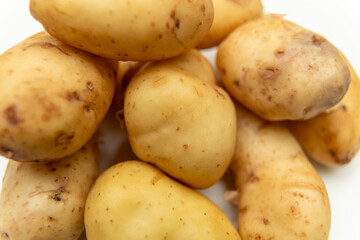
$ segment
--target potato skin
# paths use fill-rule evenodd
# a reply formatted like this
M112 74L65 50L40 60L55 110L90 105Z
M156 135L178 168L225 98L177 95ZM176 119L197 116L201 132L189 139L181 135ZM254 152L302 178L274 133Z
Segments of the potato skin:
M350 80L350 71L345 60L338 51L331 43L321 36L293 23L274 16L265 16L253 21L249 21L239 27L220 45L217 58L217 63L220 75L225 87L235 99L264 119L275 121L284 120L297 120L308 119L317 115L338 103L347 91Z
M98 154L97 145L92 142L85 146L75 154L55 162L43 163L24 163L13 161L9 161L4 177L0 199L0 235L5 236L13 240L23 239L32 240L74 240L78 239L84 229L84 210L86 198L91 186L98 174Z
M95 240L99 239L108 240L136 240L147 239L151 240L166 239L184 239L193 240L206 239L210 240L227 239L240 240L238 233L226 216L219 208L204 196L170 178L158 169L146 163L139 161L127 161L116 164L105 171L96 181L90 192L86 202L85 215L85 227L88 240Z
M236 187L240 193L240 198L238 208L238 227L240 235L243 239L254 240L263 239L290 240L294 239L328 240L331 222L331 213L329 200L326 188L321 178L306 157L293 135L284 127L279 124L266 122L239 105L237 105L237 141L235 153L231 165L231 169L235 176Z
M358 108L360 105L360 80L352 66L348 62L351 72L351 77L352 79L349 88L344 97L338 104L322 113L314 118L304 121L288 121L286 124L298 140L305 151L312 159L322 164L329 166L342 166L349 163L360 149L360 112Z
M44 32L41 32L32 36L8 50L0 56L0 155L19 161L45 161L56 160L71 155L88 142L98 128L109 108L115 91L115 74L103 59L64 44Z
M263 8L261 0L213 0L214 10L214 20L212 26L207 34L197 47L202 49L217 46L222 41L237 27L249 20L254 19L261 16L263 12Z
M176 179L192 187L199 188L206 188L216 183L224 173L230 163L235 145L236 118L234 104L225 90L211 83L203 81L191 74L171 66L159 66L155 64L143 69L137 73L126 89L124 110L125 122L132 149L138 158L144 161L152 163Z
M113 0L93 1L89 2L84 0L72 1L55 0L51 1L43 0L30 0L30 11L33 17L43 24L44 28L52 35L70 45L104 57L120 60L131 60L135 61L158 60L169 58L181 54L197 45L209 30L214 16L212 0L207 0L178 1L174 0L165 1L161 0Z

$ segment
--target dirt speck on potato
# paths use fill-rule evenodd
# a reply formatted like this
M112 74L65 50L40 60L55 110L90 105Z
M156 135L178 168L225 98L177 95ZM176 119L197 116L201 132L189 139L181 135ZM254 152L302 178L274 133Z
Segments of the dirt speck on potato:
M6 121L11 125L15 126L24 121L19 117L17 107L16 105L11 105L4 110L3 115Z

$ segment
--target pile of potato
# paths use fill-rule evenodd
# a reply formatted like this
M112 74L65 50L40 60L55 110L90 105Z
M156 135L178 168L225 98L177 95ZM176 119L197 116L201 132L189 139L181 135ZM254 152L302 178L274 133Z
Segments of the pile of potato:
M325 38L279 16L265 14L260 0L229 1L225 0L145 0L62 1L30 0L30 12L46 29L30 37L0 55L0 155L10 159L4 178L0 198L0 240L77 240L85 229L88 240L143 239L232 239L237 240L328 239L331 225L331 211L326 186L310 162L309 158L326 165L341 166L351 161L360 148L360 113L355 109L359 104L359 78L342 53ZM136 158L114 163L99 175L99 152L97 134L106 117L119 120L118 129L123 125ZM196 190L208 188L218 182L229 169L232 173L236 191L229 191L224 197L238 205L238 224L237 229L217 206ZM217 47L216 70L198 49Z

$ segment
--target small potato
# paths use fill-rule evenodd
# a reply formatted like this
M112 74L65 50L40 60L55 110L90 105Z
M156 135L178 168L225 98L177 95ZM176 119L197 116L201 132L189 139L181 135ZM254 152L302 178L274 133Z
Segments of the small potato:
M30 0L30 11L33 17L41 23L50 34L70 45L107 58L122 60L144 61L149 60L160 60L176 56L185 52L196 46L210 29L214 15L212 0L181 1L173 0L113 0L91 1L81 0L73 1L51 0Z
M314 118L304 121L288 121L286 124L298 140L307 154L314 160L325 165L332 166L341 166L350 162L359 150L360 148L360 113L359 109L360 103L360 80L352 66L349 63L352 79L349 88L343 99L338 104L322 113Z
M153 240L167 239L178 240L240 240L238 233L226 216L215 204L199 193L175 181L156 168L146 163L138 161L127 161L116 164L105 171L96 181L88 196L85 209L85 227L88 240L140 240L144 239Z
M235 28L249 20L254 19L261 16L263 11L261 0L213 0L214 8L214 20L212 25L209 31L205 37L200 43L197 47L200 48L208 48L216 46L228 36Z
M210 82L203 81L192 74L181 70L173 65L165 66L150 64L136 74L126 89L124 110L125 122L132 149L139 159L153 163L168 174L188 185L197 188L206 188L216 183L224 173L230 162L235 146L236 117L234 105L231 99L223 89Z
M112 102L116 84L115 75L104 59L95 56L69 46L57 40L44 32L40 32L11 48L0 56L0 155L19 161L48 161L62 158L73 154L88 142L100 125Z
M321 36L286 20L273 16L267 16L243 24L230 34L228 38L220 44L217 59L217 63L220 75L225 87L234 98L261 117L271 121L286 120L299 120L308 119L317 115L338 103L347 91L350 80L350 71L345 60L339 52L331 43Z
M74 240L78 239L84 229L84 209L87 196L91 186L98 174L98 154L97 145L91 142L73 155L60 160L56 162L42 163L22 163L14 161L9 161L3 181L2 189L0 197L0 239L13 240Z
M331 222L330 204L326 188L321 178L306 157L297 141L290 132L279 124L266 122L262 120L238 105L237 110L238 124L236 149L231 165L231 169L235 175L236 186L240 194L238 209L238 227L241 238L248 240L267 239L286 240L328 240Z

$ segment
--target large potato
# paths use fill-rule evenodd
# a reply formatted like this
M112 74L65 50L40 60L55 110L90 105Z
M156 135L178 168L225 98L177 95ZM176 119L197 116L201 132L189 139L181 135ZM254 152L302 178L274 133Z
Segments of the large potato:
M238 124L236 148L231 168L235 175L236 185L240 194L238 209L238 226L240 235L243 239L252 240L268 239L285 240L300 240L304 239L319 240L328 240L331 222L330 205L326 188L321 178L306 157L297 141L287 129L275 123L270 123L260 119L243 108L238 106L237 110Z
M72 154L81 148L93 135L101 123L110 106L115 90L115 74L103 59L69 46L55 39L46 33L41 32L25 40L7 51L0 56L0 155L19 161L38 161L58 159Z
M228 38L220 44L217 59L217 64L221 78L226 88L233 97L260 116L268 120L285 120L308 119L315 116L338 103L347 91L350 80L350 72L345 60L336 48L323 37L286 20L276 17L267 16L243 24L230 34Z
M9 161L3 181L2 189L0 197L0 239L9 240L74 240L78 239L84 229L84 211L86 199L91 186L98 174L98 152L96 144L90 143L73 155L60 160L56 162L42 163L22 163L14 161Z
M209 48L217 45L226 38L226 36L230 33L237 27L245 22L258 17L262 15L263 9L262 5L261 0L213 0L214 10L214 18L213 23L209 31L203 40L199 44L197 47L202 48Z
M88 196L85 211L85 227L88 240L140 240L144 239L153 240L167 239L178 240L186 239L191 240L222 240L233 239L240 240L238 233L222 211L204 196L170 178L158 169L146 163L138 161L129 161L119 163L106 170L96 181Z
M30 9L32 16L43 24L44 28L53 36L73 46L104 57L122 60L158 60L172 57L183 53L197 45L209 30L214 16L212 0L189 0L185 1L169 0L115 0L89 1L82 0L72 1L52 0L30 0Z
M359 78L351 65L349 63L352 79L349 88L343 99L338 104L322 113L314 118L304 121L291 121L287 122L287 125L298 140L308 155L313 159L320 163L330 166L341 166L350 162L359 150L360 146L360 113L359 109L360 103L360 82Z
M124 111L126 125L132 149L139 159L153 163L170 175L188 185L198 188L205 188L211 186L223 175L229 164L235 147L236 121L235 110L232 100L223 89L210 82L204 81L191 74L173 66L159 66L151 64L136 74L126 89Z

